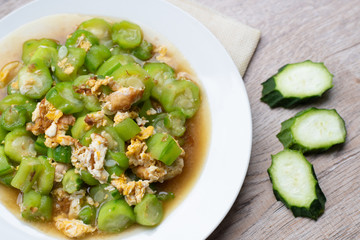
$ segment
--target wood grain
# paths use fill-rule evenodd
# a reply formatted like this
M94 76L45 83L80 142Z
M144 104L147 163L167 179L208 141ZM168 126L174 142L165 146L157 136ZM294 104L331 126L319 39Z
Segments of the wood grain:
M244 78L250 101L253 117L253 148L248 173L241 191L228 215L208 239L212 240L219 239L360 239L360 154L358 150L360 141L359 131L360 121L360 33L360 1L312 0L296 1L264 0L193 0L262 31L262 37L260 43ZM309 106L324 108L335 108L345 118L348 135L346 143L323 154L309 155L308 160L313 163L321 187L327 198L326 210L323 216L317 221L293 217L290 211L281 203L275 200L266 170L270 165L270 155L282 150L282 146L275 136L280 128L280 123ZM319 101L290 110L279 108L271 110L268 106L259 101L262 89L260 84L276 72L278 68L288 63L306 60L323 61L334 75L334 88ZM18 0L12 1L0 0L0 18L31 0Z

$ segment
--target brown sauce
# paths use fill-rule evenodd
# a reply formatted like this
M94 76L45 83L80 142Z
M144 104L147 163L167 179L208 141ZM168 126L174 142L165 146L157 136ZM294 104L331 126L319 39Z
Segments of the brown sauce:
M193 118L187 121L187 130L184 137L185 143L183 147L186 153L184 160L184 165L183 172L174 178L163 183L160 190L172 192L177 196L172 200L164 202L165 217L162 221L166 221L166 216L185 198L200 175L207 153L207 149L210 138L210 115L206 96L202 92L202 101L200 109ZM74 31L79 23L92 17L79 15L66 15L68 14L46 17L26 25L16 30L0 41L2 47L0 51L0 68L10 61L21 60L22 45L24 41L31 39L48 38L55 39L61 43L65 41L68 34ZM143 30L145 38L156 45L165 45L168 49L168 55L176 61L171 61L170 65L175 68L176 72L187 72L192 80L200 84L194 72L181 54L168 42L166 42L158 35L141 26ZM19 193L17 189L6 187L0 183L0 202L15 215L21 218L19 206L17 204L17 200ZM53 222L48 223L30 223L34 226L46 234L50 234L65 239L66 237L55 228ZM117 234L108 234L97 233L85 237L95 239L112 237L117 237ZM138 228L133 227L120 234L124 236L131 233ZM6 95L6 88L0 90L0 99ZM110 21L115 21L110 19L104 18Z

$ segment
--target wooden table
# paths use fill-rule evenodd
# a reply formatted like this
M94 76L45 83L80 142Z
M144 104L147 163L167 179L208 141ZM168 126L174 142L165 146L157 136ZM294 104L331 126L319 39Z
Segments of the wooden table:
M253 146L249 169L242 189L230 212L209 239L343 239L360 239L360 154L358 150L360 118L360 33L360 1L310 0L301 1L261 0L194 0L262 31L262 37L260 43L244 78L250 101L253 117ZM325 108L336 108L345 120L348 133L346 144L321 154L306 157L314 166L321 187L327 198L326 210L323 216L316 221L303 218L294 218L290 211L281 203L275 200L266 170L270 165L270 155L282 150L282 146L275 136L280 128L280 123L309 106ZM334 88L319 101L290 110L279 108L271 110L268 106L260 102L261 92L261 83L273 74L282 66L288 63L302 61L307 59L324 62L334 76ZM0 18L31 0L0 0Z

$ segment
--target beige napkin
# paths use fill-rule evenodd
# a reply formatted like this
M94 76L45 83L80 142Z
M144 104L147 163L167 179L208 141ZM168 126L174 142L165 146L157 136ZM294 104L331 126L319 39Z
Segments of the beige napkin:
M221 15L221 14L210 9L202 5L192 2L181 0L167 0L187 12L204 24L218 39L223 45L230 55L238 68L241 76L243 76L254 53L260 38L260 31L243 24L237 21Z

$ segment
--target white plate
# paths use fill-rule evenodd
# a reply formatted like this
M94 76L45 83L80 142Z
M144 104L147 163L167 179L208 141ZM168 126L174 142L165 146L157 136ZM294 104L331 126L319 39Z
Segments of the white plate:
M165 1L159 0L71 0L55 1L39 0L17 10L0 21L0 38L2 38L20 26L44 16L62 13L73 13L123 18L137 23L141 26L149 28L159 33L173 44L186 58L202 83L203 89L208 97L211 117L211 137L208 155L201 175L188 195L166 218L157 228L138 231L126 235L126 239L204 239L213 231L226 215L238 195L246 174L250 156L252 139L251 113L245 87L237 69L227 52L215 37L199 22L188 14ZM48 239L49 237L19 220L0 204L0 230L2 239Z

